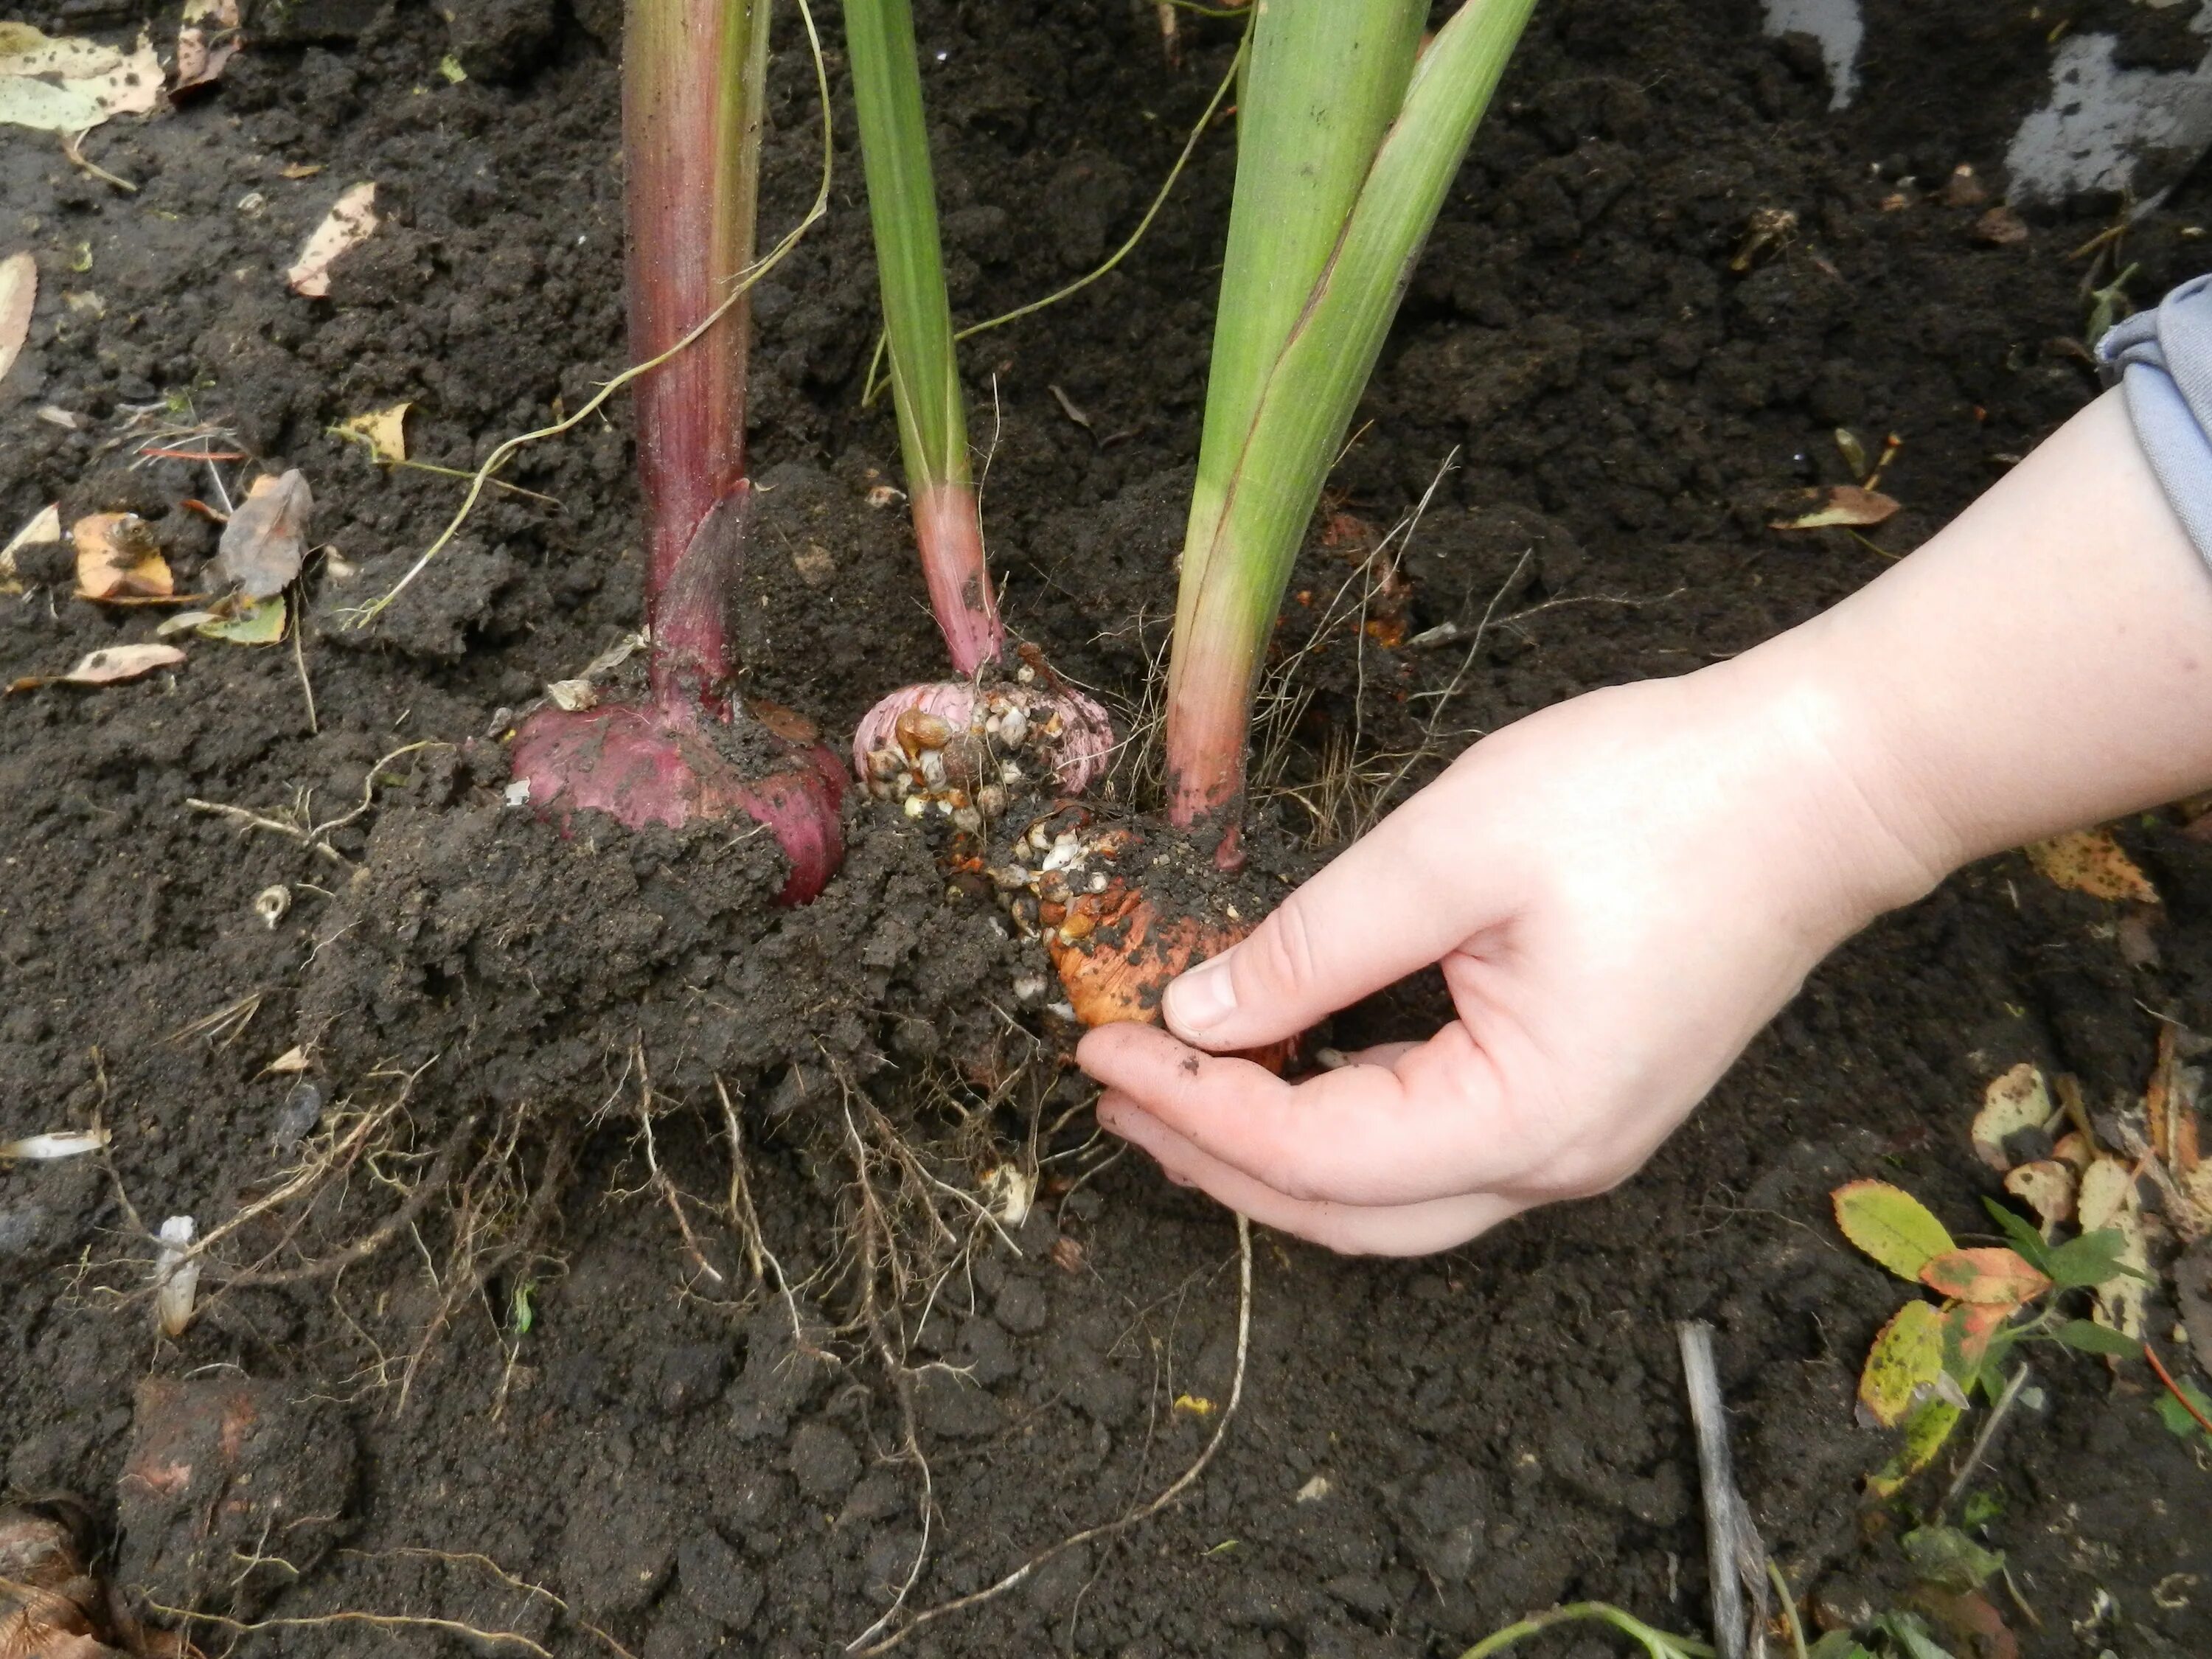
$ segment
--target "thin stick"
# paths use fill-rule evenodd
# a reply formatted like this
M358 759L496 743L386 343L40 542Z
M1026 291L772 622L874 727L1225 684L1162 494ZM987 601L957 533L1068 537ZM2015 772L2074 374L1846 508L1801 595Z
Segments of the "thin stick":
M295 599L292 625L292 642L295 669L301 685L306 703L308 727L311 735L319 735L319 727L313 691L304 661L303 644L304 618L300 613L300 602Z
M1938 1520L1958 1500L2003 1421L2018 1400L2031 1374L2024 1364L2014 1371L1977 1436L1962 1466L1934 1512Z
M1252 1299L1252 1251L1249 1218L1237 1214L1239 1256L1239 1304L1235 1363L1229 1395L1213 1433L1190 1468L1150 1502L1119 1517L1073 1534L1032 1558L1013 1571L984 1589L926 1609L872 1646L861 1647L860 1638L846 1650L865 1659L891 1650L918 1629L945 1616L985 1603L1020 1585L1043 1565L1080 1545L1120 1534L1162 1512L1200 1478L1222 1445L1240 1403L1247 1371Z
M1722 1659L1742 1659L1747 1651L1747 1612L1741 1574L1743 1556L1764 1558L1734 1482L1725 1418L1712 1348L1712 1327L1702 1322L1683 1322L1677 1329L1697 1446L1706 1522L1709 1577L1716 1642Z
M1792 1645L1793 1659L1809 1659L1802 1626L1796 1607L1795 1598L1779 1565L1770 1559L1766 1564L1767 1574L1777 1592Z

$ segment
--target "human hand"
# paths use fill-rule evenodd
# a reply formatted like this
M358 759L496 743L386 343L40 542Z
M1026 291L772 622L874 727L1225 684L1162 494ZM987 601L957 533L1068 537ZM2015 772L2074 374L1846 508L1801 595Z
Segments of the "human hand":
M1832 946L1882 909L1923 892L1942 872L1915 856L1874 806L1849 709L1774 647L1695 675L1600 691L1547 710L1490 737L1290 897L1244 941L1172 983L1163 1007L1169 1029L1120 1024L1088 1033L1078 1059L1104 1085L1099 1120L1150 1153L1170 1175L1263 1223L1344 1251L1415 1255L1455 1245L1532 1205L1608 1189L1638 1168ZM1249 1049L1302 1033L1331 1012L1431 963L1439 964L1459 1018L1428 1041L1367 1050L1342 1067L1292 1085L1247 1060L1206 1051Z

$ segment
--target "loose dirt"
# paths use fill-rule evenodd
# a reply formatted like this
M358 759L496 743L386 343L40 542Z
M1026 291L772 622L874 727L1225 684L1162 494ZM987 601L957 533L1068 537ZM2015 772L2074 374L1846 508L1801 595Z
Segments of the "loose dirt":
M990 1583L1053 1540L1145 1501L1194 1460L1226 1400L1235 1358L1236 1237L1229 1217L1094 1141L1067 1032L1018 982L1044 972L927 836L855 793L844 873L818 904L787 913L764 837L562 838L510 808L498 739L546 683L574 675L641 619L627 409L529 452L455 544L377 625L348 625L430 543L458 498L453 479L381 468L328 428L411 401L413 456L467 469L623 366L613 0L489 0L459 8L290 0L208 96L144 125L112 122L87 142L104 167L141 185L126 196L73 168L43 137L0 133L0 248L37 254L41 298L23 362L0 388L0 534L48 504L143 515L185 591L215 550L208 468L137 459L158 430L214 423L214 446L312 480L316 565L301 653L191 641L188 666L127 686L0 700L0 1136L85 1124L114 1132L111 1158L0 1171L0 1447L9 1485L88 1494L112 1535L145 1378L249 1377L283 1452L269 1474L311 1541L283 1571L283 1529L195 1531L188 1516L126 1540L124 1566L158 1564L162 1600L304 1621L246 1638L311 1659L362 1645L669 1658L840 1649L899 1593L921 1544L910 1442L930 1468L929 1555L907 1605L921 1608ZM2113 222L2118 204L2032 216L2024 242L1978 240L1942 186L1966 163L2000 196L2013 124L2039 101L2057 13L1870 3L1862 97L1832 116L1816 52L1759 37L1753 7L1547 0L1422 264L1295 580L1271 684L1255 864L1286 880L1485 731L1590 686L1677 672L1741 650L1874 576L2093 394L2075 248ZM1620 1601L1662 1626L1704 1626L1702 1530L1673 1321L1717 1327L1744 1485L1780 1561L1830 1607L1871 1606L1897 1586L1888 1524L1861 1510L1884 1437L1853 1425L1852 1382L1899 1289L1837 1237L1826 1194L1880 1174L1912 1188L1957 1230L1994 1188L1966 1124L1983 1083L2021 1058L2077 1074L2093 1103L2140 1094L2157 1030L2150 1010L2203 1026L2212 994L2212 854L2163 816L2123 830L2165 896L2156 962L2124 957L2111 908L2036 878L2017 856L1968 871L1840 952L1649 1168L1613 1196L1528 1218L1427 1262L1346 1262L1260 1235L1243 1403L1204 1480L1168 1512L910 1644L915 1654L1439 1655L1553 1599ZM1114 804L1143 808L1157 789L1156 674L1170 611L1233 149L1212 134L1142 245L1110 276L1057 308L963 347L1006 614L1137 734ZM857 398L873 338L873 279L834 17L824 20L841 103L831 215L757 293L752 402L764 532L747 576L748 689L818 720L835 738L884 690L940 672L940 652L898 511L866 503L896 479L888 410ZM978 319L1036 297L1095 264L1133 227L1226 62L1223 26L1182 20L1185 61L1164 61L1153 8L1007 0L919 7L956 310ZM2095 1360L2053 1355L1983 1481L2028 1655L2198 1655L2212 1650L2206 1470ZM64 563L0 602L0 681L151 635L151 617L70 599ZM1863 541L1767 527L1798 491L1847 480L1832 431L1903 439L1883 485L1905 509ZM818 168L811 70L787 15L773 73L763 223L792 222ZM180 1340L155 1335L150 1229L190 1214L204 1234L245 1216L209 1255L199 1315ZM381 227L340 261L326 300L287 294L281 276L347 186L374 179ZM2132 226L2140 298L2203 264L2198 177ZM1441 988L1417 980L1338 1020L1330 1040L1418 1035L1443 1017ZM48 28L125 39L137 8L32 1ZM1040 1182L1027 1218L989 1224L966 1195ZM2066 14L2078 29L2130 21L2118 3ZM1743 257L1761 210L1794 228ZM276 884L290 906L273 927L253 908Z

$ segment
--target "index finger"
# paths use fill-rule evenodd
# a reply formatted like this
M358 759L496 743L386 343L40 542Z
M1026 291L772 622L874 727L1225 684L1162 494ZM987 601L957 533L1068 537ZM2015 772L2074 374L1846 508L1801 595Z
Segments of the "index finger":
M1083 1038L1077 1058L1090 1075L1123 1094L1206 1155L1291 1198L1367 1206L1409 1204L1511 1185L1541 1156L1530 1126L1548 1117L1510 1104L1494 1060L1456 1022L1386 1066L1355 1063L1291 1085L1247 1060L1205 1054L1152 1027L1126 1024L1097 1029Z

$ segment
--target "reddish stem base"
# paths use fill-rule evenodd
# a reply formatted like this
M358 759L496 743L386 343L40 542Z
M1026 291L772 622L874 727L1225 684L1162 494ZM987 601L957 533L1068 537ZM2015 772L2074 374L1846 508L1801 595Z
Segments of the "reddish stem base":
M574 714L549 706L532 714L520 726L511 750L514 776L528 786L532 809L566 831L575 812L602 811L635 831L653 823L673 828L748 817L769 830L790 861L791 873L777 900L786 905L805 904L821 891L842 860L838 813L844 784L843 767L828 750L815 743L776 738L788 763L758 778L743 775L697 720L649 707L612 703Z

